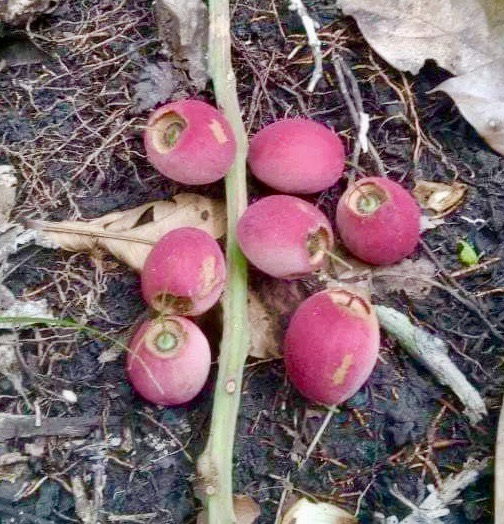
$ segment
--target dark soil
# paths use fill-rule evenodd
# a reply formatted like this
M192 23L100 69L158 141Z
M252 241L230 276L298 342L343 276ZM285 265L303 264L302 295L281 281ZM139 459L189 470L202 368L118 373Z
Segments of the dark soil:
M415 256L432 258L448 291L434 288L426 299L412 299L405 293L389 293L374 300L397 308L450 344L452 358L484 397L490 414L477 426L471 427L458 400L383 333L381 359L366 386L336 413L304 468L298 466L326 414L325 408L307 403L288 385L282 361L250 361L246 369L235 451L235 492L248 494L261 504L260 524L274 524L282 492L289 488L354 512L359 504L361 522L371 522L374 512L403 517L410 511L389 493L394 484L412 502L424 500L427 485L459 471L468 458L493 457L496 426L502 391L502 342L486 323L503 333L504 324L502 264L497 263L458 280L457 294L450 273L461 268L457 255L457 240L469 239L485 259L503 256L504 193L504 160L483 142L443 94L425 94L448 75L429 63L416 78L397 73L370 51L352 19L343 18L330 1L306 2L311 14L321 22L324 48L340 53L357 77L366 112L373 116L370 134L390 177L412 189L415 179L465 182L470 187L463 204L438 227L427 232ZM15 39L33 43L40 55L29 64L8 63L0 75L0 159L15 165L21 185L13 220L88 218L170 196L187 189L162 178L146 163L140 133L148 113L134 114L131 94L146 64L164 60L150 2L127 0L121 3L93 0L84 2L63 1L57 9L31 23L29 32L4 26L0 49ZM116 515L138 515L134 522L183 524L195 521L199 504L193 493L194 462L204 446L210 421L212 388L217 366L204 391L189 405L169 410L148 404L134 394L123 376L123 355L101 364L98 358L111 344L70 328L21 330L24 391L31 405L38 404L44 417L99 417L100 422L84 438L15 438L1 444L1 453L17 451L30 455L31 443L44 449L8 480L8 471L0 467L0 514L4 523L79 522L70 486L73 477L80 476L90 497L99 471L104 471L103 520ZM245 124L251 134L276 118L303 114L340 131L351 153L355 133L329 57L325 61L325 75L312 96L305 91L311 70L311 55L298 17L279 2L277 18L269 0L248 0L233 7L234 57ZM46 298L57 317L75 319L126 341L138 316L144 312L137 275L105 253L97 258L27 245L9 259L11 270L3 283L20 299ZM493 522L492 462L487 470L464 494L445 523ZM6 378L0 382L0 409L6 413L34 414ZM341 183L313 199L332 218L336 200L345 184ZM207 196L223 196L222 183L196 189ZM298 285L306 296L320 285L315 277ZM251 199L267 193L267 189L250 179ZM412 123L417 118L425 137L414 160L418 136ZM74 390L78 400L73 405L60 398L64 389ZM377 169L370 157L363 156L361 168L369 174ZM214 321L203 325L213 341L220 337ZM263 276L251 273L258 288L269 287ZM286 58L299 43L302 47L292 60ZM403 107L398 90L412 106ZM197 96L212 101L209 90ZM116 416L122 423L109 426Z

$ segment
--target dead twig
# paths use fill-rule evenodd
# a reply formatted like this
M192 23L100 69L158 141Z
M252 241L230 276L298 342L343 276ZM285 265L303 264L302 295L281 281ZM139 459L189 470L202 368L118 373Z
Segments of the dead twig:
M455 475L451 475L445 479L437 490L432 486L427 486L430 493L424 501L418 506L411 502L399 491L396 485L390 491L395 497L412 510L412 513L398 523L401 524L442 524L442 521L438 518L446 516L450 513L448 506L456 501L462 491L475 482L488 465L488 460L479 461L474 459L470 459L465 463L461 472ZM386 524L391 524L399 522L396 517L390 517L383 521Z
M373 144L369 139L367 135L369 128L369 115L365 112L362 99L356 78L341 56L333 54L332 62L338 81L340 89L345 101L357 133L352 160L352 166L358 170L359 158L361 151L370 153L376 165L378 173L382 176L386 176L386 172L385 167L376 149ZM350 84L351 94L348 87L347 80Z
M420 362L443 384L449 386L466 407L464 413L473 425L477 424L487 412L485 404L481 396L451 360L448 355L448 349L445 342L411 323L407 316L395 309L383 306L376 306L376 310L380 323L384 329L397 339L401 346L414 358Z
M318 82L322 78L323 72L323 61L321 49L321 42L317 34L317 29L319 29L319 23L310 17L306 8L301 0L291 0L289 7L290 10L297 12L307 33L308 43L312 50L314 62L314 67L310 81L307 90L309 93L313 93Z
M301 469L310 457L323 434L326 428L331 420L334 413L338 411L335 405L333 405L328 407L328 411L322 423L312 441L308 447L306 454L304 458L300 463L298 469Z
M5 413L0 414L0 415L0 442L15 438L25 438L39 436L83 437L87 435L93 430L100 426L101 420L99 416L87 417L80 417L58 418L54 417L46 418L41 418L39 427L36 424L36 415L16 415ZM107 422L110 426L115 427L121 426L122 418L117 416L113 416L108 418Z
M470 267L454 271L449 274L451 278L461 278L469 276L482 270L487 268L492 265L497 263L502 259L499 257L493 257L475 265Z

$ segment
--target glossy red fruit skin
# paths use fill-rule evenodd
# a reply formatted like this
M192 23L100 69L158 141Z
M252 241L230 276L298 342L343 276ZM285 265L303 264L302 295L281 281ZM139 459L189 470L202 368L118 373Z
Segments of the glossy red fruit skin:
M200 185L214 182L224 177L234 160L236 152L236 141L231 126L223 115L214 107L204 102L197 100L188 99L166 104L160 107L152 113L147 122L144 137L144 144L149 162L163 175L175 181L189 185ZM168 147L163 140L163 131L166 127L166 122L173 117L178 119L186 126L181 131L178 140L172 147Z
M341 289L330 289L316 293L304 301L295 312L289 324L284 341L284 357L287 373L291 381L303 396L315 402L329 405L340 404L355 394L363 385L370 375L377 361L380 340L378 320L373 308L367 299L355 293Z
M208 342L205 336L194 323L183 317L167 316L162 323L160 318L146 321L142 323L134 335L129 345L129 351L126 358L126 373L130 382L137 393L150 402L166 406L173 406L185 403L193 399L201 391L208 377L211 361L211 354ZM155 339L164 329L175 334L178 339L177 347L173 351L163 352L156 349Z
M420 236L420 220L421 212L418 204L408 191L399 184L383 177L368 177L360 180L346 190L340 199L337 206L336 219L337 228L344 244L351 253L365 262L375 265L386 265L398 262L412 253L419 242ZM375 191L375 187L383 195L384 201L376 211L367 214L357 212L352 202L359 196L359 192Z
M266 126L255 135L250 142L248 161L252 173L265 184L281 192L299 194L309 194L319 192L332 186L339 180L343 173L345 158L344 148L340 137L321 124L311 120L300 118L287 118Z
M333 234L330 223L323 213L311 204L297 197L285 195L272 195L264 198L250 205L240 219L237 228L237 239L242 252L251 263L266 274L277 278L292 279L304 277L325 266L327 260L324 252L319 249L315 237L320 238L324 249L331 250L334 244Z
M141 275L141 281L142 293L145 300L152 308L165 314L178 314L190 316L199 315L207 311L216 304L223 291L226 280L226 268L225 259L219 245L214 238L204 231L197 228L185 227L173 230L167 233L156 243L146 259Z

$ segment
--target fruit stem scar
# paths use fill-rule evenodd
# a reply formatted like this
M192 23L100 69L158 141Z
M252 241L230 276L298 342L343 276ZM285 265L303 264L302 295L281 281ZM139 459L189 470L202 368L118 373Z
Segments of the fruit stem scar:
M334 385L340 385L344 384L347 375L353 363L353 354L349 353L344 356L340 365L333 374L332 381Z
M379 206L380 202L378 198L374 195L367 194L369 195L363 195L359 198L358 202L358 206L359 210L365 213L371 213L376 210Z
M163 330L156 338L155 344L158 351L163 352L168 352L173 350L177 346L178 340L176 336L170 331Z
M162 152L168 152L176 145L187 126L187 123L182 116L174 112L169 112L162 115L152 124L152 138L157 149Z
M380 208L383 203L388 200L386 192L372 182L368 182L354 187L348 198L348 204L350 208L354 209L354 211L360 214L368 215L373 213Z
M164 140L168 147L173 147L178 140L185 126L180 122L175 121L166 128Z

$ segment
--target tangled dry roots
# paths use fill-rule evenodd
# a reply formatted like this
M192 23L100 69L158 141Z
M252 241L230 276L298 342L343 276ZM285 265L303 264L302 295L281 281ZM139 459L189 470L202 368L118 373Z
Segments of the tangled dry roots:
M132 146L139 130L140 119L129 114L133 104L130 89L137 78L139 69L145 62L147 48L157 45L155 40L146 36L154 25L148 1L123 0L116 5L112 2L63 2L51 16L49 23L44 19L37 28L28 24L26 29L31 41L48 57L42 63L30 66L32 70L13 68L5 74L0 93L4 124L1 129L0 152L15 164L25 181L20 205L16 211L23 216L44 216L57 207L71 207L75 216L81 215L74 198L99 190L105 183L116 183L121 177L136 174L138 168L133 159L139 149Z

